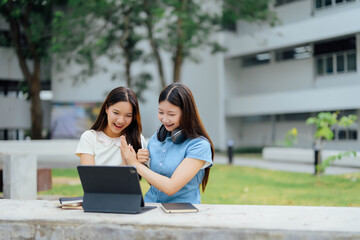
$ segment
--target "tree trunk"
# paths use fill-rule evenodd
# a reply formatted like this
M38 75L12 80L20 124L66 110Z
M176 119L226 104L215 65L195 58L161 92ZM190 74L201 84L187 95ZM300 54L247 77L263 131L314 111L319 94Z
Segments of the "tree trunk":
M158 45L153 35L153 26L152 21L153 21L151 13L150 12L149 5L152 2L148 0L144 0L144 5L145 11L147 15L146 23L146 27L148 32L148 36L150 44L157 66L159 76L162 88L165 88L167 84L165 79L162 60L159 52Z
M31 102L31 139L41 139L42 123L42 110L40 98L39 94L41 86L40 81L40 57L37 56L35 46L31 45L31 41L28 39L30 50L34 56L33 55L34 71L32 75L26 62L26 58L22 51L21 40L21 34L20 25L18 21L10 17L9 19L11 34L13 40L15 51L16 52L20 68L29 88L29 94ZM23 18L22 21L22 25L25 30L29 27L28 20ZM13 8L12 2L8 1L8 6L11 12ZM28 9L27 18L30 11L29 5L27 9Z
M125 31L124 33L119 40L119 44L123 51L125 55L125 73L127 85L128 88L132 88L131 82L132 84L131 71L131 66L132 62L131 57L131 52L130 54L131 49L125 44L129 37L131 33L130 26L129 28L130 22L130 15L132 11L130 8L125 14L124 22L125 26Z
M176 82L180 82L181 80L181 70L183 59L183 55L182 57L183 52L183 48L182 43L179 43L177 46L177 48L174 61L174 70L173 81Z
M183 49L184 33L182 27L182 20L179 16L177 22L177 30L176 32L178 41L174 58L173 82L180 82L181 80L181 71L183 60ZM187 0L182 0L182 5L180 11L184 12L186 8Z
M322 155L321 152L322 154L321 138L320 139L316 139L314 146L314 151L315 155L314 164L315 171L314 172L315 175L319 175L323 172L321 170L321 166L322 158L321 160Z
M148 32L150 44L155 58L156 64L157 62L157 67L161 84L162 88L165 88L167 84L164 76L163 66L161 57L159 53L158 47L156 41L153 37L152 33L149 32L153 30L148 28Z
M40 59L35 57L34 62L34 72L32 76L31 83L31 85L29 91L31 102L31 118L32 122L31 127L31 138L34 139L41 139L42 137L43 115L42 107L40 97L41 84L40 79Z
M124 50L126 57L126 61L125 65L126 69L126 76L127 86L130 88L132 88L131 83L132 82L131 77L131 60L129 56L129 54L130 53L126 52L125 53L126 49L122 49Z

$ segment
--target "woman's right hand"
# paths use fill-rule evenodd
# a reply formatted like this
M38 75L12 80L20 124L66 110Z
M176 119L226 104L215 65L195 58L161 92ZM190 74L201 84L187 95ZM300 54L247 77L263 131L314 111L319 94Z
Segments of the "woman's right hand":
M149 159L149 153L148 149L139 149L137 153L137 158L140 163L145 164Z
M124 136L121 136L121 143L120 147L122 159L127 163L125 164L132 165L137 165L135 164L140 162L137 159L136 153L132 146L127 144L126 140Z

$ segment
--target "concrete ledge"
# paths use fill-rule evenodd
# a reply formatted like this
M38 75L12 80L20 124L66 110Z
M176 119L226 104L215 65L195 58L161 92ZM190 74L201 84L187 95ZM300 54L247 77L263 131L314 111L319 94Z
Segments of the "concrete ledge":
M270 160L278 161L295 162L299 162L313 164L314 162L314 149L296 148L289 148L273 147L263 148L263 159ZM336 160L333 164L334 166L353 167L360 167L360 152L357 152L357 157L345 157L340 160ZM330 156L340 153L340 151L328 150L322 150L322 159L326 159Z
M81 210L63 210L57 207L58 201L14 200L0 200L0 236L4 239L22 238L27 239L166 239L294 239L360 239L360 208L332 207L269 206L213 205L197 205L200 213L166 214L160 208L140 214L117 214L85 213Z
M79 157L74 154L79 140L33 140L29 141L0 141L0 168L3 168L4 198L17 199L36 199L37 181L37 168L41 169L46 168L74 168L80 164ZM48 189L51 184L51 172L50 171L46 179L38 179L42 182L39 182L40 190Z
M71 168L75 167L80 164L79 157L75 155L76 148L79 140L33 140L29 141L0 141L0 153L4 153L9 154L15 153L32 154L37 156L38 168ZM2 164L0 160L0 167Z

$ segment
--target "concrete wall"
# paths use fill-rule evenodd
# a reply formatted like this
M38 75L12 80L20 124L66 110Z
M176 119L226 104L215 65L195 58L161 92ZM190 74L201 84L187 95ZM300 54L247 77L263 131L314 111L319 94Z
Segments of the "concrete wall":
M347 8L342 11L337 11L332 14L315 15L313 18L267 29L255 33L241 36L235 33L226 33L226 46L230 49L225 56L229 58L246 55L274 49L278 49L321 40L325 39L329 39L341 36L358 33L359 32L359 28L358 24L352 24L360 21L360 2L354 2Z
M313 70L312 58L307 59L297 60L291 60L261 65L258 66L242 67L239 75L238 75L236 92L238 96L244 96L256 94L291 91L313 88Z
M193 63L189 61L184 64L182 80L193 92L198 109L199 112L206 129L214 144L218 148L224 148L226 145L226 141L224 133L225 131L225 118L223 105L225 97L224 92L224 63L223 54L211 55L210 50L205 48L206 49L200 49L194 54L202 60L200 64ZM222 36L224 35L220 34L215 36L219 42L223 41Z
M19 81L23 81L23 76L21 70L19 66L18 59L15 52L12 48L6 48L0 47L0 79L13 80ZM28 61L29 66L32 68L32 61Z
M0 109L2 113L0 116L0 129L29 129L31 126L30 102L25 100L14 97L8 97L0 96ZM43 115L43 124L44 128L50 128L50 124L51 102L49 101L42 101Z
M268 146L272 144L272 125L270 122L250 123L243 123L242 126L243 130L242 131L242 137L240 143L242 146L257 147Z
M1 114L0 117L0 128L16 128L25 129L29 128L31 124L30 117L30 103L27 101L13 97L4 97L0 96L0 108L2 112L7 114Z
M343 87L305 90L291 91L278 93L256 94L248 96L240 96L229 99L226 102L226 116L244 116L251 115L274 114L289 113L306 112L329 111L341 109L341 110L348 109L360 109L360 95L356 94L360 91L360 86L353 86L351 87Z
M275 7L274 9L277 15L277 16L280 20L280 25L285 25L304 20L309 19L312 17L313 7L313 0L300 0L302 1L297 1L282 5Z
M276 24L280 26L284 25L310 18L312 10L312 0L301 0L303 1L298 1L271 8L276 14L280 21ZM237 34L242 35L246 35L255 33L259 31L265 31L271 28L270 24L257 24L249 23L245 21L237 21Z

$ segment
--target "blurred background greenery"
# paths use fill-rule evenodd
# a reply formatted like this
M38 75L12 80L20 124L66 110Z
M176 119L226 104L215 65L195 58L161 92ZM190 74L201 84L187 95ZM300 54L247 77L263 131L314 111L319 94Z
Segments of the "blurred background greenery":
M252 205L290 205L313 206L331 206L360 207L360 173L355 173L339 175L326 175L315 177L312 174L287 172L246 167L215 164L212 169L209 181L205 192L201 194L203 204L229 204ZM76 196L82 196L83 192L76 169L53 169L53 186L51 190L38 193L40 198L52 198ZM149 184L144 179L140 182L143 194L145 194L149 188Z

